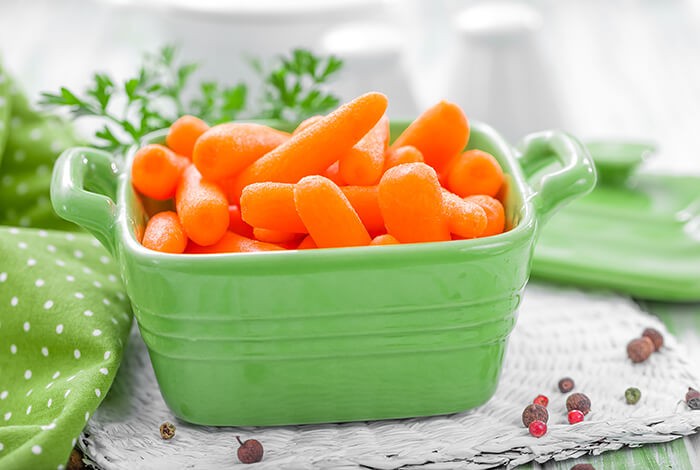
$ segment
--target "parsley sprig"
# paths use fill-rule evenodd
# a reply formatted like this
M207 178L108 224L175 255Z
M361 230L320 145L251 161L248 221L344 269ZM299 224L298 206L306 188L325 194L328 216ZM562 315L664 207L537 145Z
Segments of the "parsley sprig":
M319 57L308 51L299 49L293 50L289 57L279 57L268 68L260 61L250 61L262 85L261 95L254 106L249 106L248 87L244 82L229 86L210 81L193 84L191 79L199 64L178 62L176 47L166 46L154 54L146 54L136 76L118 82L105 73L95 73L89 86L79 93L62 86L57 93L43 92L40 103L46 108L65 108L74 119L91 118L98 122L92 144L108 151L121 153L151 131L170 126L175 119L184 114L196 115L213 125L238 119L273 119L295 123L315 114L323 114L336 106L340 100L326 89L327 84L342 67L342 61L333 56Z

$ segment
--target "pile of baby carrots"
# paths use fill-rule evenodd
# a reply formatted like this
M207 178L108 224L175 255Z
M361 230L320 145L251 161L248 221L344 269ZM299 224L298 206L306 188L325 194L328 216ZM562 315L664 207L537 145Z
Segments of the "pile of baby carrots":
M146 248L169 253L207 253L250 252L431 242L491 236L503 232L505 223L504 208L498 198L504 182L503 171L493 156L480 150L464 150L471 134L466 116L459 106L443 101L424 112L390 145L389 121L385 115L388 99L381 93L369 93L341 106L331 114L306 119L290 134L260 124L232 122L211 127L196 117L185 115L172 124L164 145L152 144L140 148L134 156L131 175L134 188L145 197L161 201L174 200L174 209L152 214L140 241Z

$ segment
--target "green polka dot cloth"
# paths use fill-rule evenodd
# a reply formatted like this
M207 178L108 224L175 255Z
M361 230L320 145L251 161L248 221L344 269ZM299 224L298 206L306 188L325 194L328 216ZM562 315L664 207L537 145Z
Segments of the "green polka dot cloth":
M104 249L90 235L56 230L70 228L53 214L48 199L51 168L57 155L74 141L69 129L57 119L46 119L31 110L24 99L0 69L0 226L0 290L0 470L63 469L81 431L110 388L121 360L123 348L131 323L131 310L114 265Z

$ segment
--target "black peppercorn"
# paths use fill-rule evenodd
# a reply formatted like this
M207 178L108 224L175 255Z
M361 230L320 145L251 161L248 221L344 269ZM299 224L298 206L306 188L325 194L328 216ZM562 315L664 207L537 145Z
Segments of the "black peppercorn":
M575 385L574 380L568 377L566 377L561 379L558 383L558 387L561 393L566 393L570 392L574 387Z
M534 421L541 421L545 423L548 421L548 412L546 408L540 405L536 404L529 404L524 410L522 414L522 421L525 427L529 427L530 423Z
M686 394L686 403L690 409L695 410L700 409L700 392L697 390L690 387L689 388Z
M648 337L652 341L654 345L655 351L657 351L662 347L664 343L664 339L661 333L657 330L653 328L646 328L641 335L644 337Z
M644 336L644 337L633 340L628 343L627 350L628 357L632 360L633 363L645 362L654 351L654 344L649 337Z
M595 468L590 464L578 464L571 467L571 470L595 470Z
M581 393L574 393L567 398L566 405L568 411L575 410L581 411L584 415L588 414L591 408L591 401L585 394Z
M240 445L237 452L237 456L241 463L248 464L259 462L262 460L264 451L261 443L254 439L250 439L243 442L238 435L236 438Z

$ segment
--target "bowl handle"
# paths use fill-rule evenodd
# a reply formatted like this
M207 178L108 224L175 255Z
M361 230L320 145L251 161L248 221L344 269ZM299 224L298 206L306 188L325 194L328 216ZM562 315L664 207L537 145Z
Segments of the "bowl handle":
M574 199L592 191L596 184L596 171L592 158L584 146L575 138L561 131L544 131L527 135L518 147L520 151L519 161L532 192L529 198L535 208L540 221L545 222L555 213L557 209ZM561 164L556 167L551 168L552 157Z
M83 147L75 147L66 150L59 156L54 167L51 184L51 200L54 210L60 217L83 227L93 234L111 254L115 254L115 236L114 232L116 208L115 201L119 169L109 153L99 150Z

